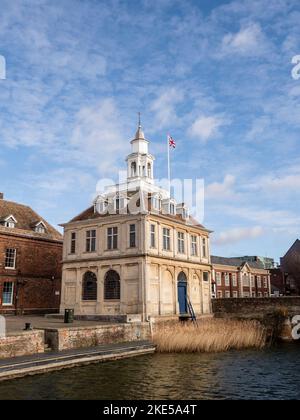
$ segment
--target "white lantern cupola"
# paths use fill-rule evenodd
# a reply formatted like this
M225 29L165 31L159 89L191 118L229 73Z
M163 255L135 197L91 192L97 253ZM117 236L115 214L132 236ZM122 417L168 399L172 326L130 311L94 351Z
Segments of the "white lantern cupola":
M145 181L153 184L154 180L153 169L154 158L148 151L149 141L145 139L145 136L141 124L139 117L139 124L134 138L131 142L132 149L131 153L127 158L127 177L129 181L140 179L144 179Z

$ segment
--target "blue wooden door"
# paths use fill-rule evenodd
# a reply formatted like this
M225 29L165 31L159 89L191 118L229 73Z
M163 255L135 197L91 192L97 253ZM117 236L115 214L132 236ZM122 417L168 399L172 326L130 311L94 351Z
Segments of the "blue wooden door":
M179 310L180 314L186 314L187 312L187 281L186 277L184 273L180 273L178 277L178 294Z

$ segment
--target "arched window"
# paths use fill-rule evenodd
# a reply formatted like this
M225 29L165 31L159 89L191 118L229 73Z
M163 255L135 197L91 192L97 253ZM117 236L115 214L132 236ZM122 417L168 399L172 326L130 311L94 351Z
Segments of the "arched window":
M149 162L147 166L148 178L151 178L152 175L151 170L151 165Z
M104 299L107 300L119 300L120 298L120 278L119 274L115 271L111 270L106 273L104 284Z
M131 175L132 177L136 176L136 162L132 162L131 165Z
M89 271L84 274L83 280L82 291L82 300L87 301L96 301L97 299L97 279L96 275L92 272Z

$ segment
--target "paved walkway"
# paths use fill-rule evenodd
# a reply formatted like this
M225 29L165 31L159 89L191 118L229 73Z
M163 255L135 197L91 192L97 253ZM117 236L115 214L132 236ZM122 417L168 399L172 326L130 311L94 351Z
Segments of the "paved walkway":
M111 323L106 322L96 321L74 320L73 324L65 324L63 319L52 318L48 318L41 316L26 315L24 316L6 316L6 331L8 335L24 330L25 323L31 323L32 327L37 329L54 328L78 327L83 326L89 326L106 325Z
M30 356L26 356L0 360L0 381L10 379L49 372L50 371L101 362L125 358L154 353L155 349L154 345L148 341L137 341L125 343L104 345L91 348L76 349L60 352L52 352L34 355Z

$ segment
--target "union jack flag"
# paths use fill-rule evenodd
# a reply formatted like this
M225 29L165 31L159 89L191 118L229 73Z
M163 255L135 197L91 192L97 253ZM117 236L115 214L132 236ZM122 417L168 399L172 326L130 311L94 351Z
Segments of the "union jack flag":
M169 143L169 147L174 148L175 150L176 146L176 143L174 139L169 135L168 134Z

